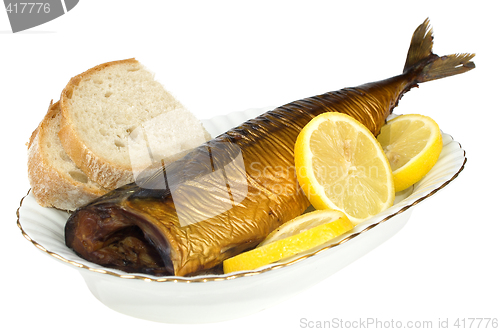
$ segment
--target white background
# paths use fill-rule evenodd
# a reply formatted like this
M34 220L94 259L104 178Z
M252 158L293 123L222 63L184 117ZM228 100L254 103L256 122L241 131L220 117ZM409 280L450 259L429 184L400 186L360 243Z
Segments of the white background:
M0 9L0 69L2 178L0 231L1 325L21 330L49 328L53 331L86 331L90 329L118 331L262 330L302 330L300 320L367 319L411 321L424 320L449 320L450 331L456 318L480 317L500 319L499 224L498 166L499 136L498 74L499 62L497 11L493 1L350 1L247 1L110 1L82 0L71 12L48 23L17 34L11 34L6 12ZM405 95L395 113L418 113L430 115L466 149L468 161L464 171L450 186L415 209L408 225L390 240L336 274L287 301L254 315L226 322L206 325L168 325L132 318L112 311L93 297L77 271L49 257L24 239L16 225L16 209L29 188L26 167L26 142L44 115L51 99L58 100L61 91L71 77L103 62L134 57L156 73L156 78L183 103L200 118L258 107L277 105L316 94L386 78L401 73L412 32L426 17L430 18L435 37L435 53L442 55L459 52L475 52L477 68L469 73L424 84Z

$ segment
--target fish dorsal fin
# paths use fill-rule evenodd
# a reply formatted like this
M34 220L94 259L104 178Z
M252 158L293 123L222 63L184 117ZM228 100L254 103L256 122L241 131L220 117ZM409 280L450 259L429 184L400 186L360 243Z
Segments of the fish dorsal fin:
M403 73L405 73L415 66L418 62L427 58L432 54L433 40L432 30L428 17L422 24L418 26L413 35L404 68Z

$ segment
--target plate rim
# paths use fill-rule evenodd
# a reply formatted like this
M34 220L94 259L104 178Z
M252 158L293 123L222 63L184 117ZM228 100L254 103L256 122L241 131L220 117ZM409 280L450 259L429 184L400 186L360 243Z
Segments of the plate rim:
M92 272L119 278L123 279L138 280L149 282L157 282L161 283L165 282L184 283L203 283L215 281L231 280L259 275L269 271L276 270L299 263L301 261L317 255L324 251L329 250L349 241L417 205L441 190L458 177L465 167L467 161L466 152L459 142L455 141L451 135L443 133L443 135L448 135L451 140L447 145L453 143L457 143L459 148L463 154L463 160L462 164L456 172L448 179L442 183L439 187L435 188L426 194L410 203L403 206L396 211L358 231L349 235L340 241L328 245L324 247L286 262L273 264L257 270L235 272L230 274L198 276L191 277L171 276L159 277L123 272L115 269L103 267L101 268L94 268L78 262L63 257L57 253L49 250L39 243L31 238L27 232L23 229L20 219L20 210L26 197L31 193L31 187L27 193L20 201L19 206L16 211L17 221L17 225L25 239L32 243L35 247L55 258L74 267L83 269Z

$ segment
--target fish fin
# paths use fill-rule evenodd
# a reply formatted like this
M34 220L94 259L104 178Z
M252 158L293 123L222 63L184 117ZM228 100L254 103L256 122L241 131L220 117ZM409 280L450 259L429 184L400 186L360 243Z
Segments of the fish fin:
M418 83L425 82L462 73L475 68L475 63L470 60L476 55L472 53L454 54L440 57L432 52L433 41L432 30L428 17L415 31L413 35L404 68L403 73L407 73L411 71L418 71L416 79Z
M430 63L425 66L419 76L418 82L424 82L433 80L454 75L463 73L475 68L474 62L470 61L475 55L470 53L465 53L463 54L456 54L439 57L434 60Z
M420 62L425 59L432 55L433 39L432 30L428 17L422 24L418 26L413 35L408 52L404 68L403 73L407 72Z

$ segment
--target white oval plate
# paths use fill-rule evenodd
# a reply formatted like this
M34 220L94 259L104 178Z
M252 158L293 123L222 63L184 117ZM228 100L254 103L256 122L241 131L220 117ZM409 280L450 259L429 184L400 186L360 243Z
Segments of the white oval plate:
M156 277L140 274L131 274L97 265L81 258L64 244L64 227L69 214L56 209L39 207L31 193L23 198L17 212L18 224L24 237L41 250L60 261L79 270L94 296L110 308L127 315L159 322L178 323L202 323L228 320L254 313L278 303L330 276L385 241L401 229L407 222L414 206L438 192L458 176L466 162L465 151L449 134L443 134L443 149L437 163L425 177L411 188L397 195L395 205L380 214L356 226L354 230L334 242L283 262L262 267L258 270L221 275L211 275L192 277ZM207 130L214 137L268 110L268 108L237 112L202 121Z

